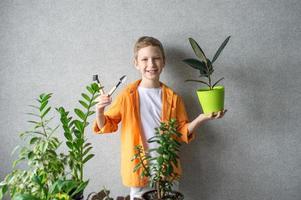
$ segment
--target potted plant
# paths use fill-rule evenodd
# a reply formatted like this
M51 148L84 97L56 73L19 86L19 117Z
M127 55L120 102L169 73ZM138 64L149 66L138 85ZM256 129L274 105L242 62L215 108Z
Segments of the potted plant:
M221 45L211 60L208 59L201 48L198 44L193 38L189 38L190 44L194 52L198 59L190 58L182 60L189 66L199 71L199 77L203 77L207 78L207 81L201 80L189 79L185 81L188 81L198 82L206 85L206 87L197 90L197 94L204 113L206 114L219 111L224 109L224 86L217 85L220 81L224 79L224 77L220 78L216 82L212 82L211 76L214 71L213 64L219 56L227 44L231 36L228 36Z
M88 184L88 181L84 180L84 167L85 163L89 161L95 155L90 153L92 148L91 143L87 142L85 134L86 127L89 125L88 118L96 112L91 110L93 106L98 103L94 100L99 96L100 85L93 83L91 85L86 87L88 94L84 93L81 94L82 98L79 102L84 109L76 108L73 110L76 115L74 118L70 116L68 111L62 106L56 109L60 115L60 119L62 126L64 130L64 135L66 139L66 144L69 150L68 163L69 167L71 171L71 179L78 183L78 187L72 192L77 194L72 197L76 200L83 199L83 192L85 188Z
M83 170L84 164L91 159L94 155L89 153L92 148L91 143L87 143L85 135L85 129L88 125L88 117L95 113L90 109L96 104L95 100L98 95L99 86L95 83L86 87L89 94L82 93L83 99L78 102L84 107L84 111L78 108L73 109L77 116L74 120L69 116L69 112L65 111L64 107L56 108L60 115L65 137L67 141L66 144L69 149L69 154L58 153L58 149L62 143L54 134L59 127L52 128L48 125L54 117L49 118L48 115L51 108L48 104L52 94L41 94L37 100L39 105L29 105L36 110L28 114L36 118L27 122L33 124L32 130L21 133L20 137L29 141L28 145L20 149L18 158L13 164L13 171L6 176L4 180L0 183L0 199L4 198L4 194L8 194L13 200L50 200L54 199L59 200L74 200L83 199L83 192L89 181L84 181ZM16 169L17 163L27 161L28 168L24 170ZM71 171L71 178L67 172L67 163Z
M157 200L166 199L181 200L185 198L181 193L172 190L172 188L174 181L178 180L179 176L174 170L174 167L178 166L178 156L180 145L179 139L181 135L177 130L177 125L175 119L171 119L166 123L162 122L159 127L155 129L155 136L148 140L149 143L157 143L159 147L150 149L144 153L143 147L139 145L135 147L136 153L132 161L137 163L134 169L134 173L135 171L142 170L141 177L148 177L150 186L156 189L143 194L142 198L146 200ZM154 151L155 156L151 155Z
M63 200L69 198L69 194L65 194L62 190L58 191L55 187L59 186L64 184L66 157L66 155L57 153L59 146L60 148L61 143L58 138L54 136L54 134L58 127L52 128L49 125L52 119L48 115L51 108L48 104L48 102L52 95L51 93L47 94L40 94L37 100L39 105L29 105L35 110L27 114L35 118L29 121L33 126L32 130L21 133L20 138L28 141L28 144L22 147L23 148L18 147L19 149L18 159L13 164L13 171L6 176L4 180L0 184L0 199L2 199L5 193L13 199L23 200L28 199L36 200L37 199L49 200L54 198ZM20 162L26 162L28 168L24 169L18 169L16 165ZM61 196L56 196L60 193ZM64 189L68 189L66 186Z

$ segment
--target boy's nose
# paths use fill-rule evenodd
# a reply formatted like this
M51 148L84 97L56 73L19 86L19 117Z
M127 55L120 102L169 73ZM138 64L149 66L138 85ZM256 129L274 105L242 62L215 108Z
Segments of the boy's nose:
M151 66L153 66L155 62L154 63L154 59L149 59L148 65Z

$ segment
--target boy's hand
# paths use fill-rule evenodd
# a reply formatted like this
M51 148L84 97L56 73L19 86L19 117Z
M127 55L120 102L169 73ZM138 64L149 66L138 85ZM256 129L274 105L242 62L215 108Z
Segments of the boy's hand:
M95 100L99 102L96 105L96 113L99 114L103 114L104 112L105 107L111 104L112 100L112 98L106 94L103 94L99 96L99 97Z
M209 114L200 114L199 117L201 121L206 121L215 119L219 119L223 117L227 111L227 109L224 110L216 112L218 113L214 112Z

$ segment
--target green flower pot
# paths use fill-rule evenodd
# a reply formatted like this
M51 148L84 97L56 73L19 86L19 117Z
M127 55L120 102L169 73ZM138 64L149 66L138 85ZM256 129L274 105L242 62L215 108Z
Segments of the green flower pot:
M209 87L200 89L197 92L198 97L203 110L204 115L205 114L208 114L214 112L220 111L224 109L224 87L222 86L216 86L212 89L214 90L209 90Z

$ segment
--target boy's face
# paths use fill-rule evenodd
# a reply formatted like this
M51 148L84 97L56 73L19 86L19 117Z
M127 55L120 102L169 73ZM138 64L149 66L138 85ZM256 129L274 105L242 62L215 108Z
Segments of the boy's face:
M153 46L146 46L148 47L141 48L137 53L137 57L134 62L135 62L135 66L140 72L142 76L142 79L145 79L155 81L159 81L159 78L163 68L164 68L165 64L162 53L159 47Z

